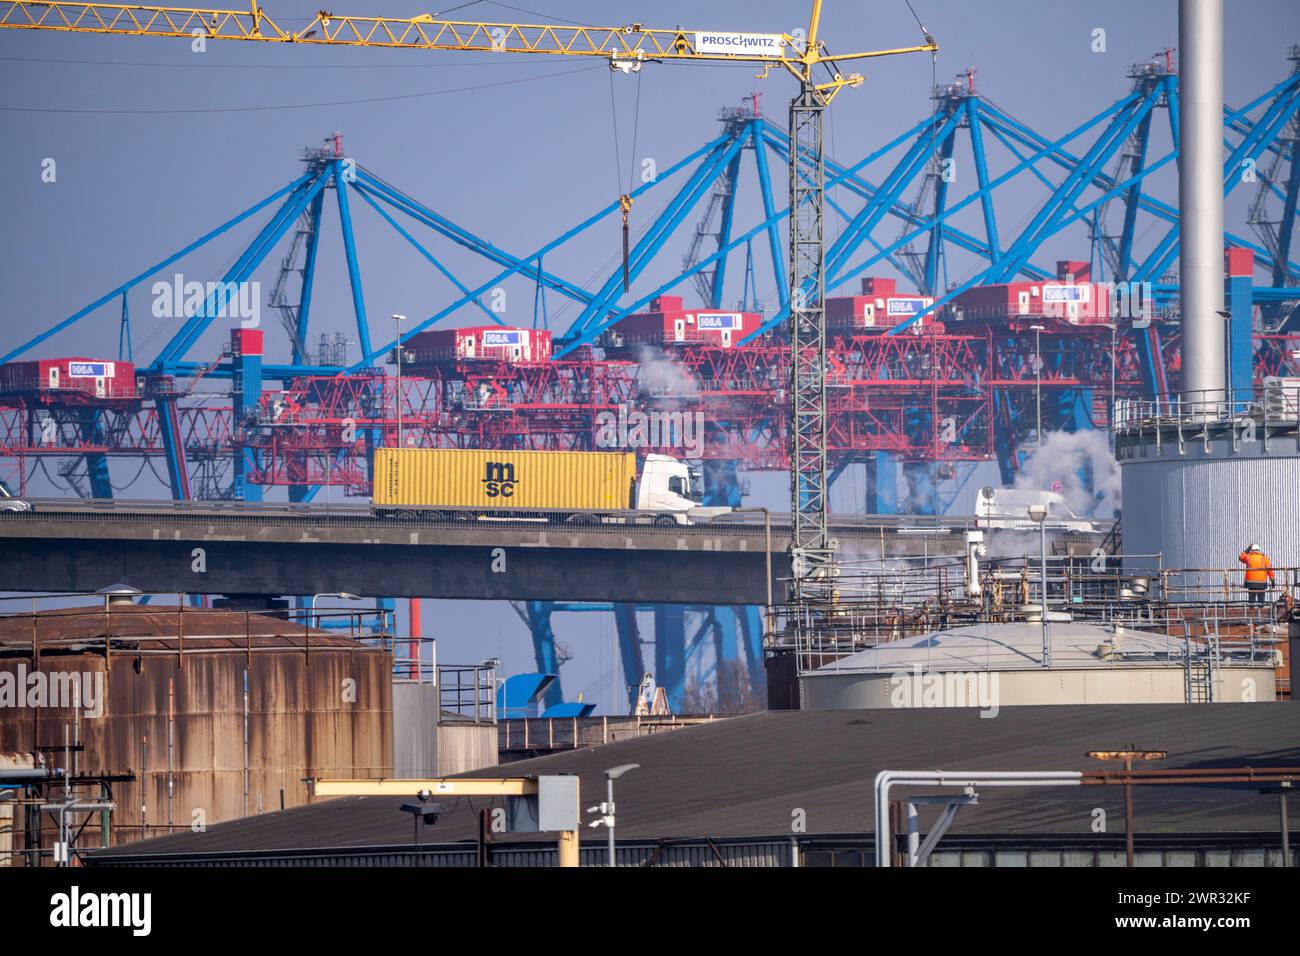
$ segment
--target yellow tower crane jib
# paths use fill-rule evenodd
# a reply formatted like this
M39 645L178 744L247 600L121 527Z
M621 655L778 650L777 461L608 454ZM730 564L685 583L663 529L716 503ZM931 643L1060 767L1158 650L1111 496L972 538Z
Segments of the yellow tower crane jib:
M428 13L409 17L358 16L320 11L303 30L294 31L281 27L256 0L245 10L83 2L79 0L0 0L0 28L131 36L244 40L329 46L348 46L471 52L495 52L602 58L630 73L646 61L701 61L752 62L763 66L762 75L777 64L803 82L811 82L814 66L830 64L834 78L817 86L829 101L840 88L861 84L860 76L840 77L835 63L914 52L936 52L939 46L929 36L923 45L829 56L820 38L821 0L814 0L806 38L800 40L790 35L698 30L646 28L639 23L621 26L546 25L495 21L458 21L438 19Z

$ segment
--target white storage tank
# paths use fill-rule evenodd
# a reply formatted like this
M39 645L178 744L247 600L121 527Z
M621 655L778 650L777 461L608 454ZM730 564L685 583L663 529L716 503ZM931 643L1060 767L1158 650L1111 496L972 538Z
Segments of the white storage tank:
M1051 667L1042 667L1041 624L1033 622L986 623L946 629L862 650L800 675L802 707L811 710L957 707L978 709L992 718L1001 706L1266 701L1276 700L1275 655L1266 648L1224 654L1209 668L1206 645L1200 639L1077 622L1063 621L1050 624Z
M1300 390L1266 385L1253 403L1237 409L1234 419L1205 420L1143 402L1142 407L1117 405L1116 454L1122 473L1122 544L1127 570L1150 570L1158 564L1164 568L1232 570L1231 582L1240 585L1238 554L1251 543L1258 544L1276 568L1300 568L1300 535L1295 534L1300 513L1300 440L1295 403Z

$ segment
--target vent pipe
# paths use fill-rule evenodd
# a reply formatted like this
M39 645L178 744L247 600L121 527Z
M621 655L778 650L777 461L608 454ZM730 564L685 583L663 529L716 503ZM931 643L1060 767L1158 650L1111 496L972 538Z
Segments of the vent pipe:
M115 584L98 590L94 593L103 596L105 609L106 610L113 606L134 605L135 599L144 593L140 590L124 584Z

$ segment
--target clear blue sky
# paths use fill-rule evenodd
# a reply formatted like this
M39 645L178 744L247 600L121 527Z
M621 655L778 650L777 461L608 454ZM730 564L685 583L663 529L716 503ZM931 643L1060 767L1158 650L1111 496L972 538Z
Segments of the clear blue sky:
M11 346L34 327L51 323L296 175L300 150L339 129L349 155L462 224L512 250L530 250L616 197L629 164L637 80L614 78L622 157L615 163L610 75L599 65L556 58L301 48L210 41L206 54L192 53L186 41L5 32L0 33L0 105L44 112L0 111L6 147L0 154L6 299L0 345ZM949 2L914 0L919 14L943 46L935 71L941 83L971 65L986 96L1044 133L1063 133L1128 90L1127 66L1176 41L1176 2ZM642 77L636 152L664 167L717 132L716 111L758 88L765 110L782 124L792 81L777 75L758 83L751 67L670 65L648 68ZM920 54L869 63L866 88L845 93L834 106L829 145L836 156L858 158L924 116L930 110L931 58ZM699 26L759 30L793 30L804 15L804 3L556 2L529 13L484 1L456 10L452 16ZM1238 0L1226 6L1227 101L1241 103L1285 76L1287 45L1300 41L1300 6L1283 0ZM356 212L370 315L431 313L451 289L367 208ZM835 50L910 44L919 32L903 0L827 3L824 34ZM317 330L348 329L348 302L332 218L328 219ZM576 280L586 280L618 250L614 223L547 265ZM42 352L104 352L117 344L113 307ZM132 300L138 351L150 355L174 328L149 316L147 290ZM204 278L224 265L247 230L186 268ZM532 289L521 283L509 288L507 320L531 320ZM296 26L317 4L282 0L267 7L278 20ZM999 197L999 218L1009 229L1038 198ZM429 8L399 1L352 5L357 13L413 14ZM450 251L447 261L468 277L487 277L486 266ZM670 276L685 249L669 246L655 273ZM634 209L634 225L647 223L660 197ZM1092 30L1107 30L1107 53L1091 53ZM41 182L41 162L57 161L58 182ZM1081 255L1077 240L1063 240L1059 254ZM259 276L269 289L278 259ZM760 292L772 293L771 279L760 276Z
M601 65L538 57L302 48L211 41L203 54L192 53L188 42L0 31L0 204L4 301L0 315L0 349L7 350L296 176L301 150L341 130L347 154L466 227L517 253L533 249L617 197L630 162L637 79L614 77ZM1129 90L1128 67L1177 42L1175 0L912 1L943 48L935 65L924 55L871 62L865 88L845 92L833 107L828 148L835 157L855 160L929 114L932 78L944 83L970 65L985 96L1046 135L1061 135ZM750 66L648 66L641 78L636 159L653 158L662 169L718 133L717 111L760 89L764 110L782 124L793 82L776 74L760 84ZM806 18L806 4L765 0L567 2L524 0L524 7L479 1L448 14L456 17L792 32ZM1300 6L1292 0L1233 0L1225 5L1225 98L1242 104L1287 75L1287 48L1300 40ZM429 315L445 302L451 288L369 210L355 207L368 307L379 337L390 312ZM919 32L904 0L829 2L822 33L835 51L914 44ZM531 666L529 645L509 608L480 606L456 618L474 622L475 641L445 636L444 661L503 655L509 672ZM567 687L596 694L606 710L622 698L608 676L617 669L612 623L583 625ZM315 307L316 331L348 330L351 315L333 212L328 216ZM545 264L568 278L584 282L611 264L620 240L614 223ZM117 340L117 308L112 305L34 354L114 354ZM151 317L146 288L131 299L137 355L151 358L176 325ZM187 278L214 278L251 233L246 230L186 266ZM335 11L399 16L435 11L419 3L357 1ZM267 11L282 24L296 27L314 14L318 0L274 0ZM1029 192L999 198L999 220L1011 228L1042 198ZM531 322L532 287L508 285L507 322ZM485 265L443 245L435 247L467 281L490 276ZM690 230L653 267L646 282L675 275ZM1062 238L1047 256L1087 258L1077 233ZM1244 230L1243 194L1229 208L1228 225ZM663 196L634 210L634 225L646 223ZM194 356L212 355L223 335L214 331ZM1095 28L1106 29L1107 53L1091 52ZM42 183L42 161L57 162L57 183ZM1172 177L1151 183L1166 198L1176 198ZM279 255L257 276L269 290ZM760 273L760 293L772 296L772 279ZM276 335L279 321L267 311L264 324ZM894 239L898 228L890 222L877 235ZM283 358L282 336L268 351ZM615 116L622 154L615 154Z

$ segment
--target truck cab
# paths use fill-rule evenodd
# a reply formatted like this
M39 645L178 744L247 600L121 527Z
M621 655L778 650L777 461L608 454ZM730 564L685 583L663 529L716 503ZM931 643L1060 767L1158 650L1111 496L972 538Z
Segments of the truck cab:
M978 525L983 528L1023 531L1038 531L1038 525L1029 515L1030 505L1043 505L1047 507L1046 527L1052 530L1089 533L1105 530L1101 522L1082 518L1072 511L1062 493L1050 491L985 487L976 497L976 515Z
M703 479L699 470L690 468L686 463L667 455L650 454L645 457L637 487L635 508L639 511L660 513L655 523L687 525L700 521L707 521L716 516L731 511L726 507L702 507L703 493Z
M14 495L4 481L0 479L0 511L29 512L33 510L31 503L20 497Z

